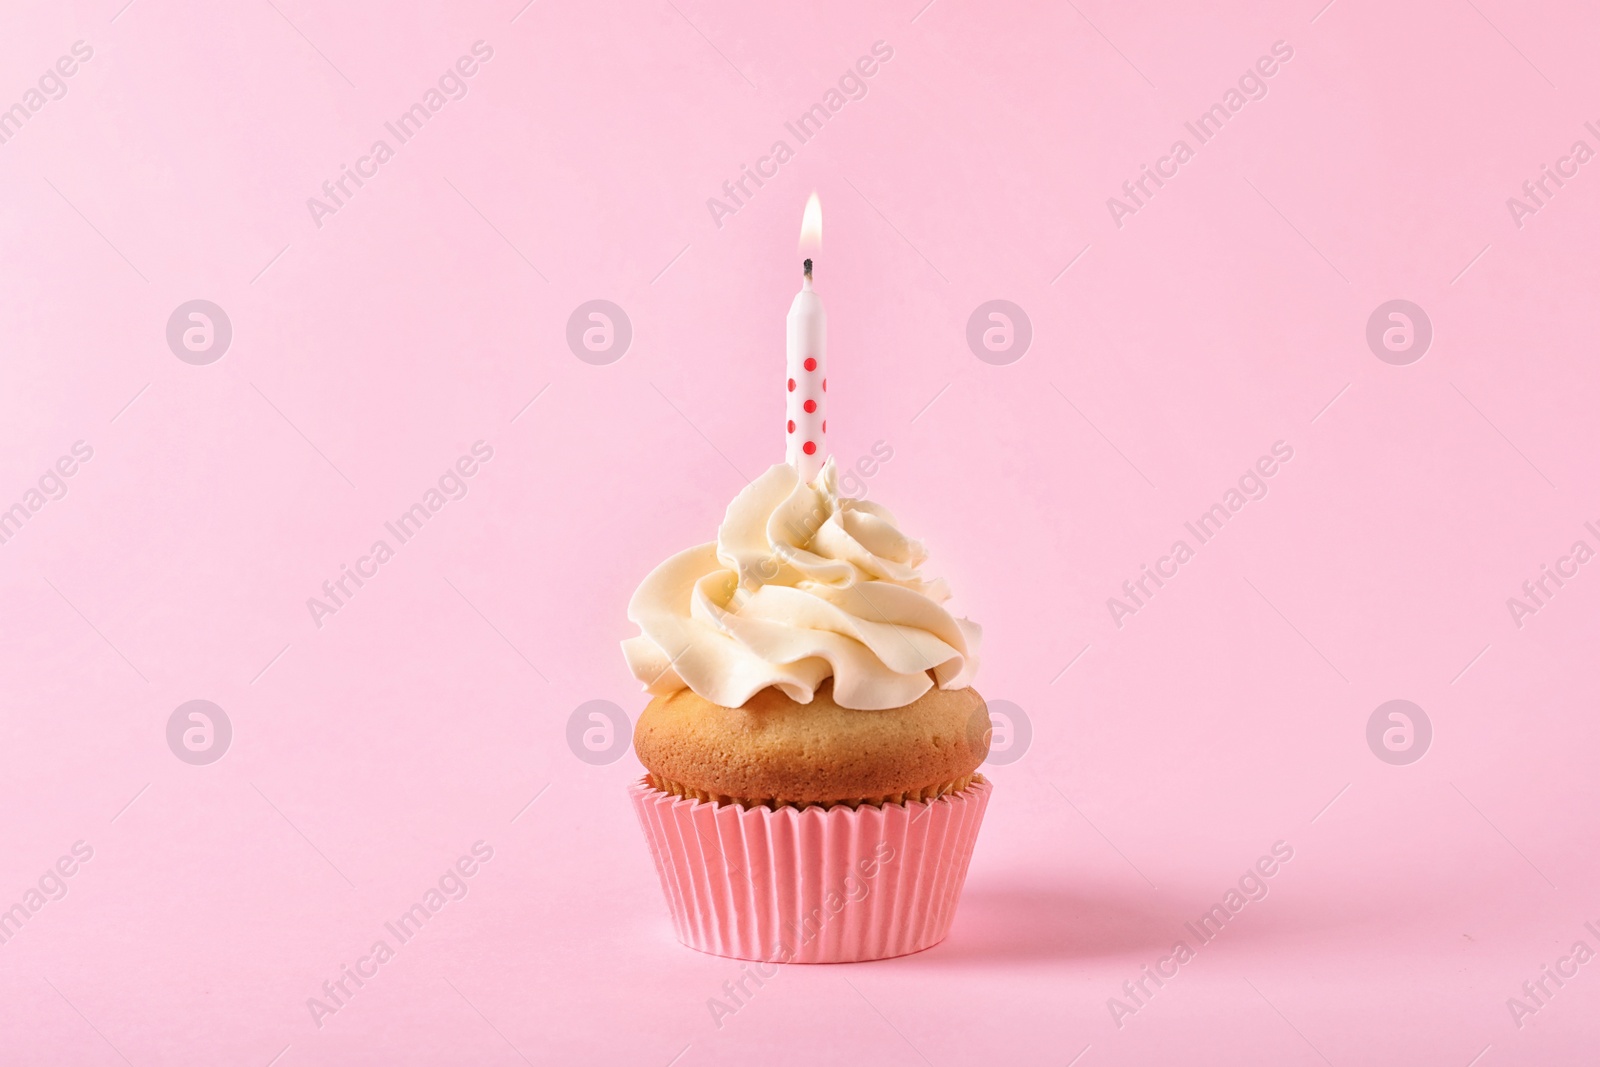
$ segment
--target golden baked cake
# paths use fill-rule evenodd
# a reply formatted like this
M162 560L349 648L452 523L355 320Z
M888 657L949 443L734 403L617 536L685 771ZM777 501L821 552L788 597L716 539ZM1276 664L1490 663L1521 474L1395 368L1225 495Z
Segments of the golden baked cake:
M737 709L715 704L687 689L654 698L638 719L633 747L656 788L678 796L748 806L884 804L928 800L966 788L988 753L987 709L975 689L933 689L904 707L872 711L844 708L834 701L830 679L821 683L809 704L798 703L775 688L762 689Z

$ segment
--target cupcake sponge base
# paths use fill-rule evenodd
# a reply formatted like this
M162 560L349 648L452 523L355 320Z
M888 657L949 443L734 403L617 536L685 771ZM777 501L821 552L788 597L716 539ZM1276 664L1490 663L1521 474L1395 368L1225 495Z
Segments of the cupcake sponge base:
M907 706L880 710L849 709L835 702L832 678L822 681L809 703L798 703L776 688L763 689L737 708L720 706L687 689L654 697L640 715L634 731L634 752L660 785L676 784L681 794L707 800L742 799L746 805L868 803L934 797L973 775L987 756L991 723L985 702L975 689L931 689Z
M746 806L684 798L654 787L647 776L630 787L630 796L653 855L678 939L689 947L720 956L777 963L857 962L906 955L937 945L949 932L992 785L976 774L966 788L930 800L857 806Z

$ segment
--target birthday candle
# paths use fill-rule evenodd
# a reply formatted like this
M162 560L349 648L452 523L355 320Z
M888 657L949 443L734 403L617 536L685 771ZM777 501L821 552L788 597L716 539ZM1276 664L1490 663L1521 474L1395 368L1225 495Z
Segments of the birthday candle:
M827 455L826 438L826 314L819 296L813 289L813 259L805 258L803 283L792 304L787 317L787 379L786 462L797 468L803 481L810 482L819 472ZM800 240L801 250L821 248L821 211L819 198L813 192L804 211Z

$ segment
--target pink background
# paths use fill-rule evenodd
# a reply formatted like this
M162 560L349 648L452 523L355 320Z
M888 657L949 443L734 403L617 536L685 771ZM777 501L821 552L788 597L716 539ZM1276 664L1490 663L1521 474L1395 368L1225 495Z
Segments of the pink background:
M1162 5L809 4L472 2L405 14L379 3L28 0L0 12L0 106L17 101L80 39L94 55L0 150L0 508L17 501L80 439L94 455L0 550L0 907L10 906L80 839L94 855L0 950L0 1062L68 1064L815 1063L1555 1064L1593 1055L1600 1033L1600 963L1590 963L1519 1029L1505 1003L1600 921L1594 660L1600 575L1592 563L1519 629L1505 603L1600 519L1594 301L1600 163L1589 163L1519 229L1505 203L1600 119L1595 15L1575 5L1453 0ZM1020 760L989 769L996 788L953 935L920 957L846 967L788 968L719 1029L706 1006L740 965L677 946L626 792L636 761L590 766L568 750L567 717L586 700L644 705L617 649L631 589L666 554L709 538L742 480L781 458L783 316L797 284L795 229L813 188L827 218L817 283L830 311L830 441L847 462L886 441L895 455L871 481L987 632L979 688L1024 709L1035 737ZM1135 616L1115 626L1105 603L1280 439L1295 458ZM495 849L469 886L319 1029L305 1005L479 839ZM1119 1028L1106 1005L1280 839L1295 856L1221 935ZM1280 39L1294 49L1267 87L1120 229L1105 204ZM305 605L479 439L495 457L321 629ZM480 39L494 49L468 85L319 229L305 204ZM720 229L705 205L881 39L894 58ZM166 747L167 717L192 698L221 705L235 734L220 762L191 767ZM1425 308L1436 336L1420 362L1390 366L1364 340L1373 309L1399 297ZM1401 697L1426 709L1435 737L1420 762L1389 766L1364 739L1373 708ZM623 306L635 335L619 362L590 366L566 347L567 316L593 298ZM226 309L234 339L219 362L190 366L166 346L167 317L197 297ZM1022 306L1035 336L1019 362L982 363L964 341L968 316L991 298Z

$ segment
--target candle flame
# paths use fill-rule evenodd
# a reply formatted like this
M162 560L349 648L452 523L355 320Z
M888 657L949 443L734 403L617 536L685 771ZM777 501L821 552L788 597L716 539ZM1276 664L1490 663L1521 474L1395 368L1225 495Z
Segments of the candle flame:
M813 191L806 204L803 215L799 245L801 251L820 249L822 236L822 217L819 197Z

